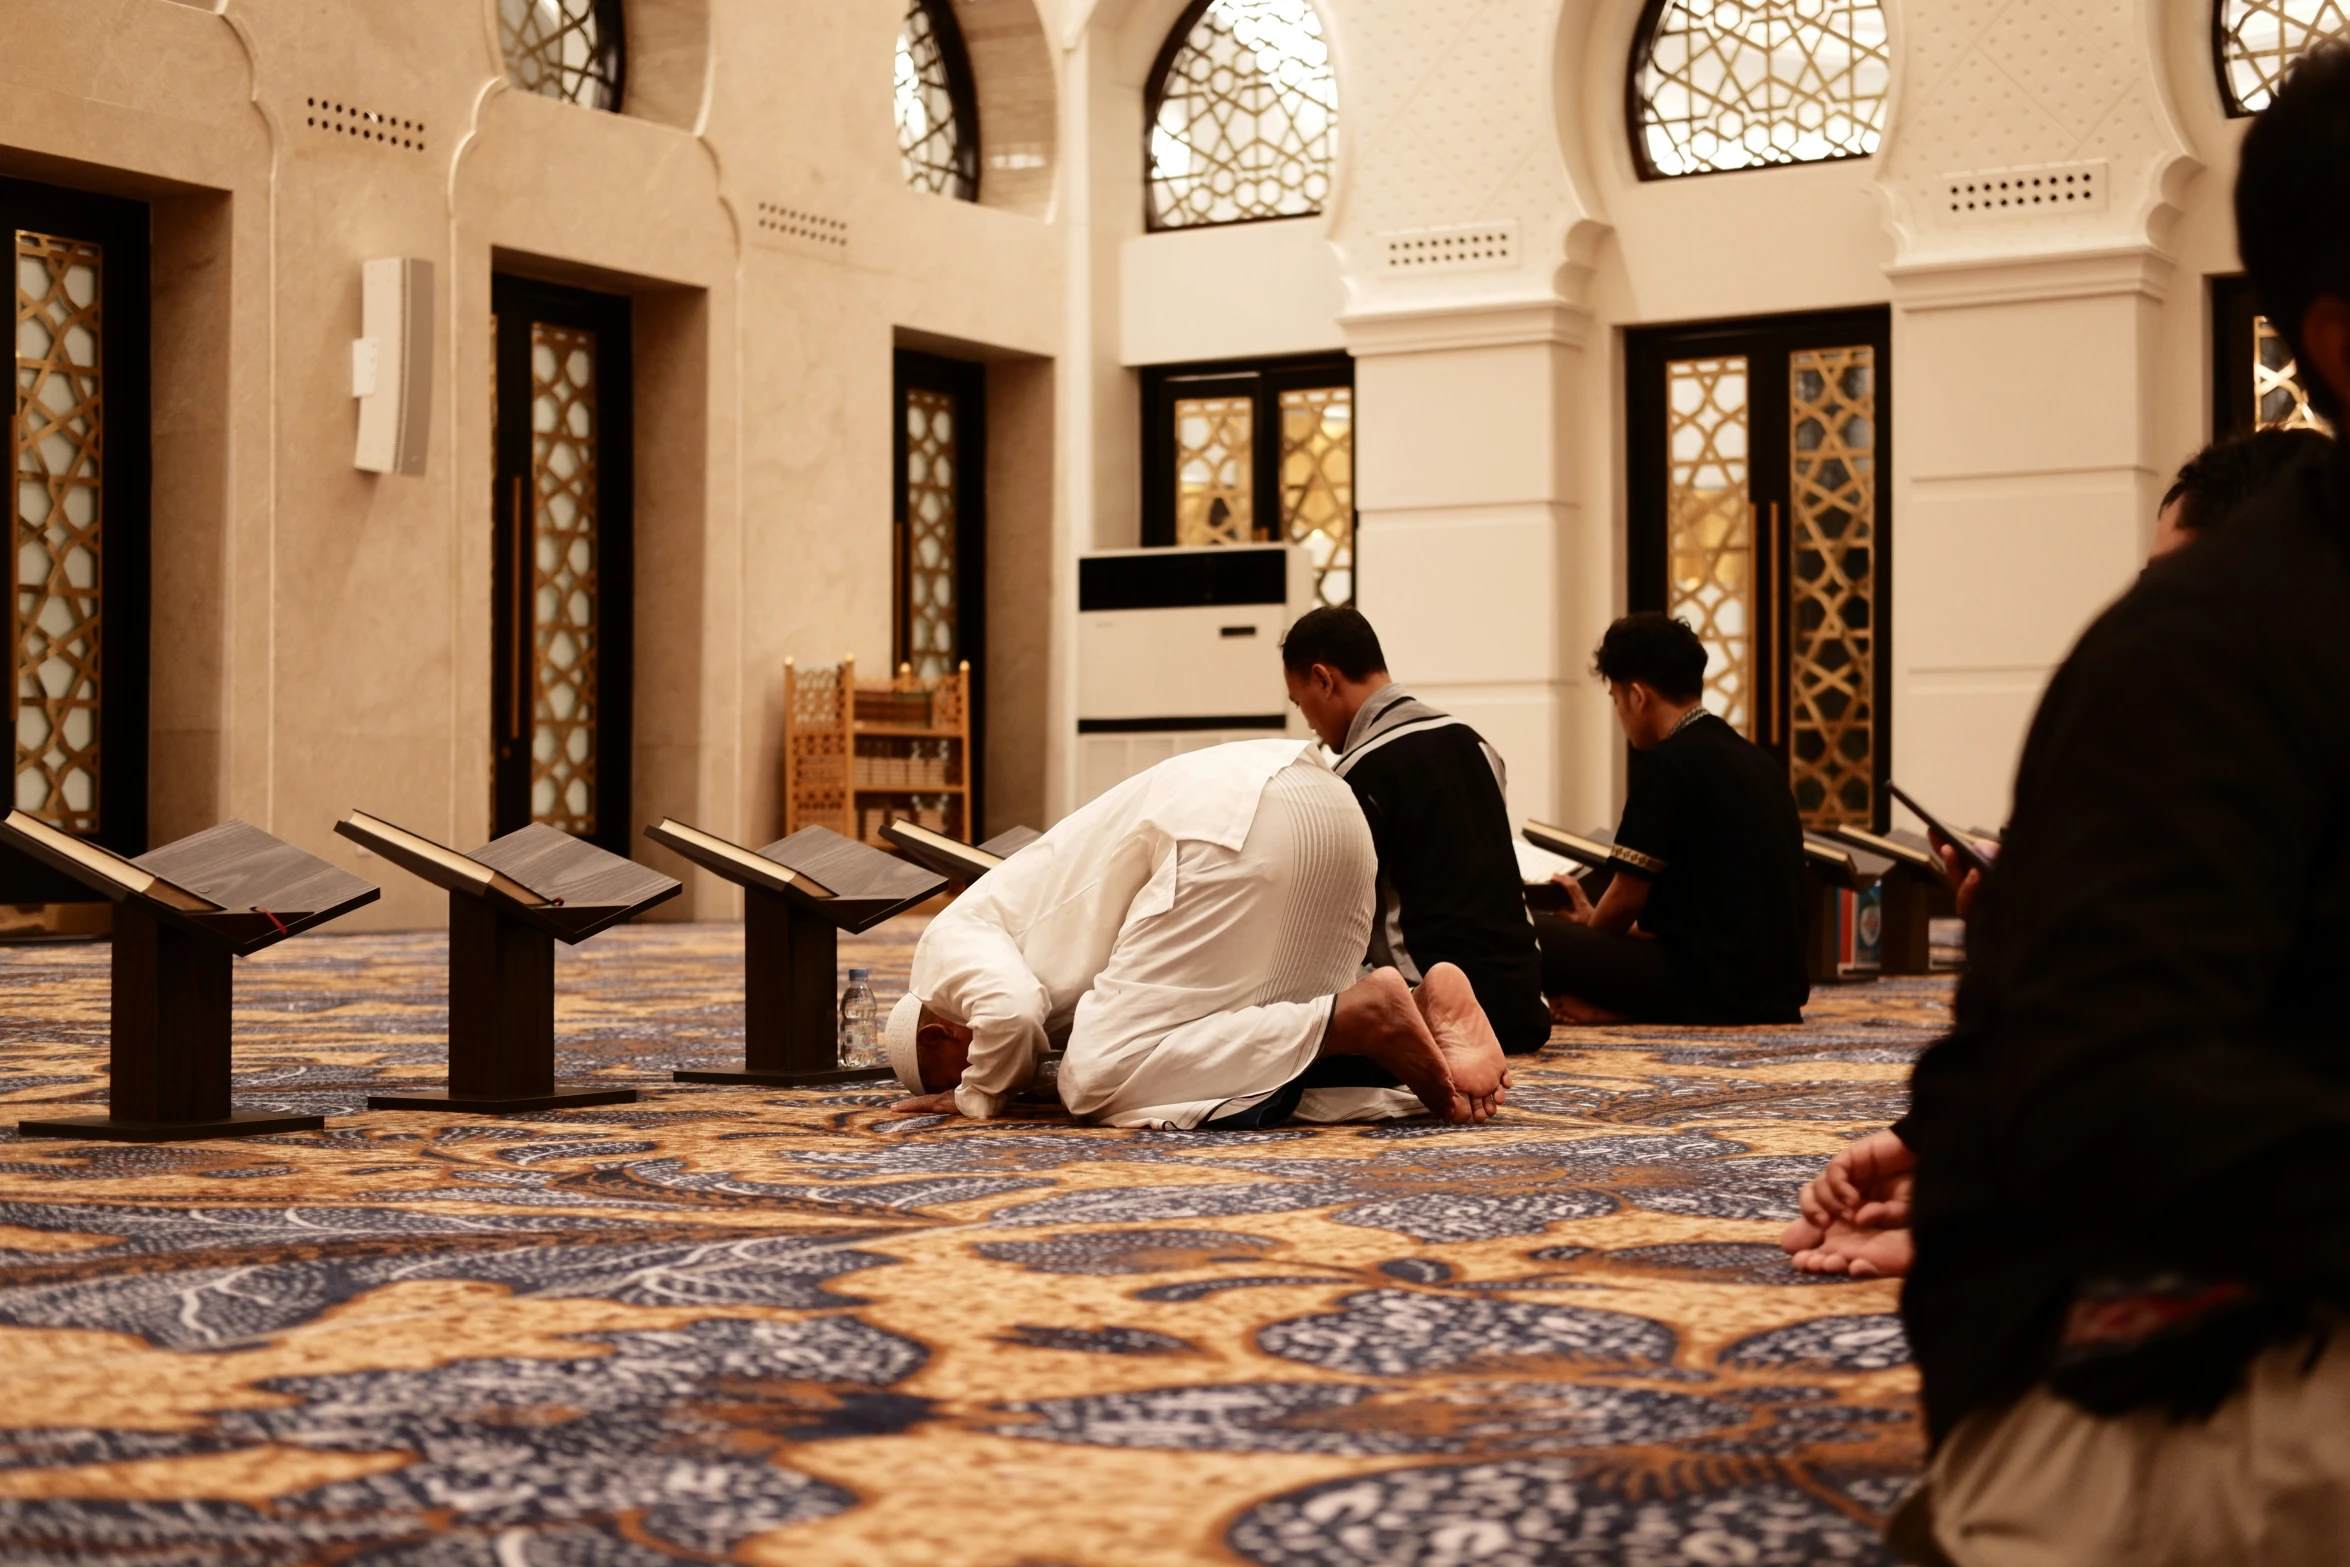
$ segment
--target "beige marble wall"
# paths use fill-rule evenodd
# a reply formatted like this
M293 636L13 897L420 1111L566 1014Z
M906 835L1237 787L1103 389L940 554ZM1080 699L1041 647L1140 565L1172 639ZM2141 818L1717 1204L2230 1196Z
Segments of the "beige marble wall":
M143 198L154 204L156 502L153 817L159 840L238 814L383 882L386 898L354 920L388 927L438 922L438 897L329 834L354 805L468 846L489 833L490 277L506 270L631 296L636 346L636 818L675 814L757 843L778 831L781 659L888 661L893 334L911 328L1044 365L990 499L1028 533L1055 527L1051 368L1061 346L1063 244L1050 211L1058 172L1056 62L1030 0L964 0L986 145L1016 156L984 177L982 205L932 198L903 183L890 117L890 66L900 7L884 0L630 0L628 112L599 114L507 87L491 0L218 0L16 0L0 60L0 172ZM413 479L355 471L348 341L358 334L360 263L387 255L424 256L436 265L434 406L426 473ZM421 151L341 135L320 103L370 109L423 125ZM726 888L700 878L665 914L723 916L736 907ZM784 230L784 211L845 224L846 244L813 244ZM1009 700L1001 744L1043 743L1043 719Z

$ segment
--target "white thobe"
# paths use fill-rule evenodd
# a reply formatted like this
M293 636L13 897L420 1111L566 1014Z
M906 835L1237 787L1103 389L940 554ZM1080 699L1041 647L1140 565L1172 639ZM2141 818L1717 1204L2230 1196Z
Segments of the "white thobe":
M1096 798L977 882L927 927L915 951L911 989L931 1011L972 1028L969 1065L955 1092L957 1109L975 1118L997 1114L1056 1040L1067 1042L1058 1085L1068 1109L1111 1125L1184 1128L1264 1099L1316 1060L1336 994L1357 978L1372 918L1377 857L1358 806L1309 741L1234 742L1174 757ZM1418 1101L1396 1089L1310 1089L1296 1112L1310 1120L1377 1119L1418 1112Z

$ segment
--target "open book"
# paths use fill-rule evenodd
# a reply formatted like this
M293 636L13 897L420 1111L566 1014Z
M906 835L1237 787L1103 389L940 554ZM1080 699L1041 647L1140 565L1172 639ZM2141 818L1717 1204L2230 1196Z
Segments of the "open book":
M1521 836L1532 846L1592 868L1607 868L1612 860L1612 846L1603 835L1577 833L1545 823L1527 821L1521 829Z
M938 874L967 885L1003 863L1002 856L900 818L886 824L881 831L907 858Z
M7 838L26 853L118 901L126 897L143 897L178 911L193 914L217 912L222 906L141 867L132 861L19 810L11 810L0 827Z
M1938 855L1926 844L1906 841L1900 836L1879 833L1863 828L1841 825L1828 829L1828 834L1839 841L1887 859L1912 870L1939 879L1946 879L1945 869Z
M525 908L546 908L556 902L505 873L412 832L355 810L335 826L336 833L359 843L426 880L451 891L492 892Z
M1934 841L1948 844L1954 851L1964 869L1988 875L1993 864L1972 837L1953 830L1927 811L1912 797L1897 785L1888 781L1888 792L1923 823Z
M665 817L662 821L646 828L647 837L722 875L752 885L778 891L788 888L813 898L833 899L833 891L810 875L697 828Z

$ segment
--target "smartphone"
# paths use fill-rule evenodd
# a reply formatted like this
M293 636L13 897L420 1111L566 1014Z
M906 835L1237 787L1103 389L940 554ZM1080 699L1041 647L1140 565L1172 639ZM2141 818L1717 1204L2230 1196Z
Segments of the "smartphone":
M1988 876L1994 863L1982 852L1971 837L1947 827L1896 784L1888 782L1888 792L1926 825L1930 835L1937 844L1947 844L1955 853L1963 869Z

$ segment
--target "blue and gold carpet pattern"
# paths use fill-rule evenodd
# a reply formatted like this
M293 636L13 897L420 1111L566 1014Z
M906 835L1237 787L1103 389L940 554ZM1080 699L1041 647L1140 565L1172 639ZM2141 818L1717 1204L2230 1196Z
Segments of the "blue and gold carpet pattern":
M1876 1528L1921 1457L1914 1385L1889 1283L1806 1280L1772 1244L1798 1187L1839 1143L1900 1113L1909 1061L1946 1022L1948 982L1899 979L1817 993L1803 1026L1771 1029L1559 1029L1496 1123L1170 1134L1084 1128L1052 1116L985 1124L892 1114L887 1092L679 1087L668 1071L740 1063L740 927L652 925L618 929L559 959L565 1077L643 1087L642 1103L498 1118L362 1110L364 1093L442 1079L446 949L438 934L304 937L238 966L238 1104L329 1113L325 1132L154 1146L7 1139L0 1146L0 1559L12 1563L346 1563L377 1567L661 1567L712 1561L1015 1567L1796 1564L1886 1562ZM109 949L100 945L0 948L0 1117L103 1102ZM888 1004L903 988L916 920L842 944Z

